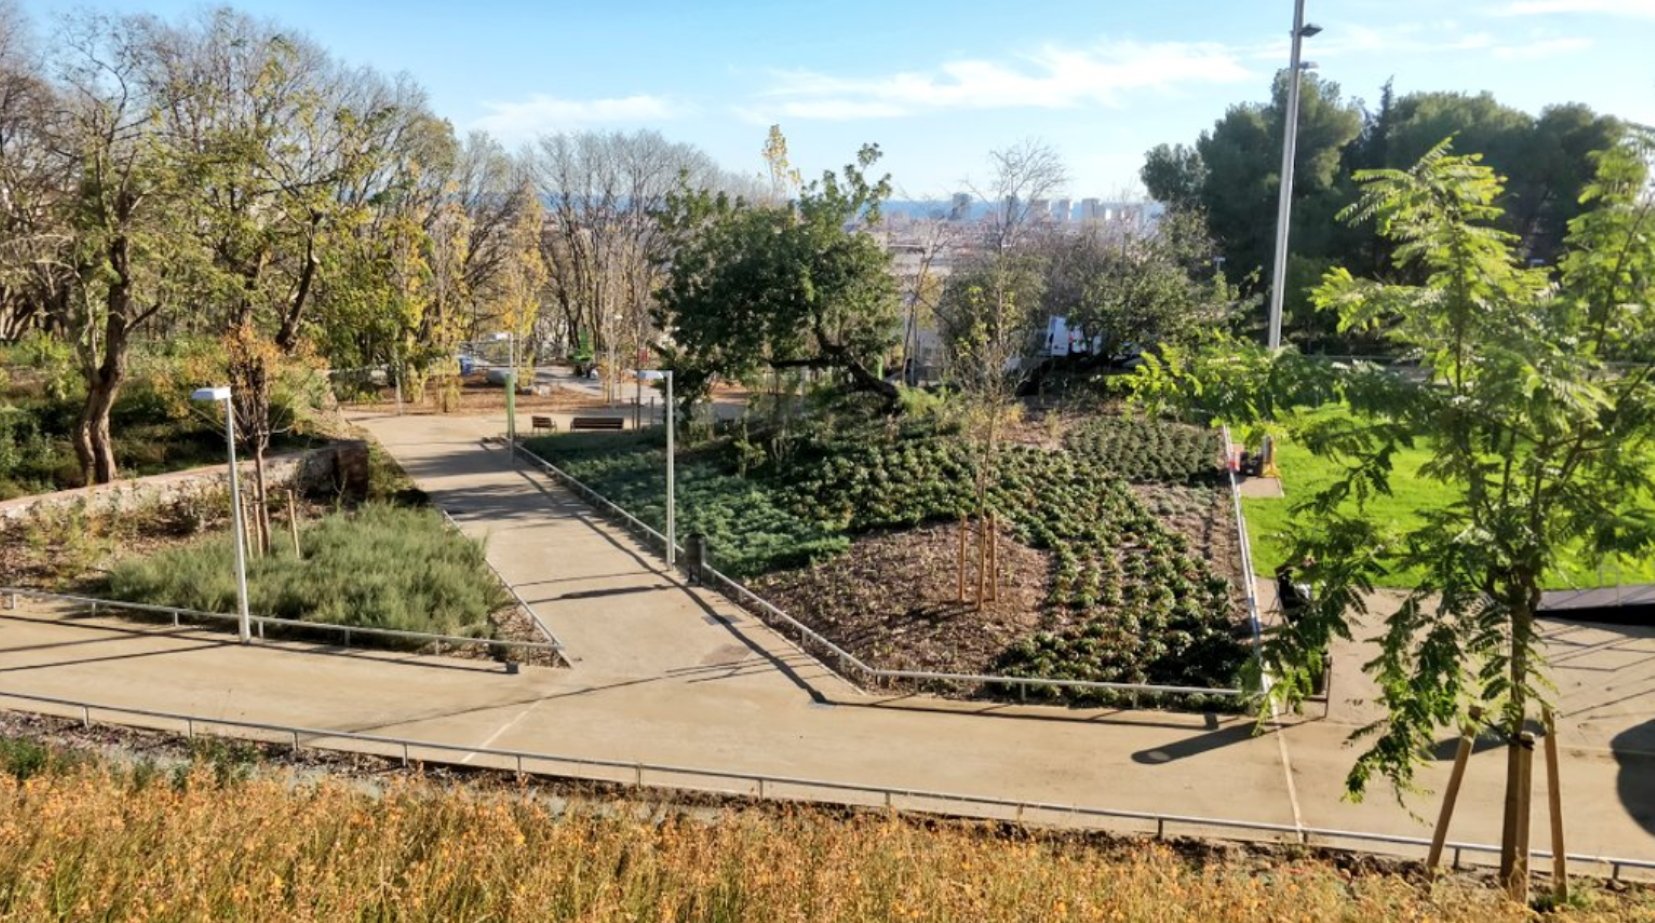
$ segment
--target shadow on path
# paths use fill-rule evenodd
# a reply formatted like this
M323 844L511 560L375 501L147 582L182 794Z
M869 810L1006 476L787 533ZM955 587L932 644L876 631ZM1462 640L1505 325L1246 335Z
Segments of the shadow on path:
M1256 724L1251 721L1241 721L1230 726L1161 746L1138 751L1132 754L1133 761L1144 765L1157 765L1170 763L1196 756L1249 740L1260 735Z
M1655 754L1651 754L1651 742L1655 737L1655 719L1624 731L1610 742L1618 767L1617 793L1628 814L1647 832L1655 835Z

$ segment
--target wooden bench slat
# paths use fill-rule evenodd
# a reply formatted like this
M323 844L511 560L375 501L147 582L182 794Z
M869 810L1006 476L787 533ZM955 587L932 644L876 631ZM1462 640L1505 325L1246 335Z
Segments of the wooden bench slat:
M621 431L624 427L624 419L619 417L574 417L570 425L570 431L584 430L593 431Z

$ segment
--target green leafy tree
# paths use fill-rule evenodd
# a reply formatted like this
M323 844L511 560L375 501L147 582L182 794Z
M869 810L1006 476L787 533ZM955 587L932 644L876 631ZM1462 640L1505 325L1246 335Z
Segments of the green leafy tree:
M1314 298L1348 330L1381 326L1398 347L1419 358L1420 375L1399 376L1367 366L1337 367L1238 343L1170 354L1143 372L1143 398L1198 406L1232 422L1281 425L1316 453L1343 463L1343 475L1296 506L1296 555L1314 556L1306 574L1318 591L1306 614L1267 642L1261 662L1276 681L1270 695L1291 704L1304 697L1333 637L1350 638L1378 577L1409 570L1423 577L1385 620L1378 657L1365 666L1377 682L1386 717L1356 733L1371 743L1348 775L1349 790L1359 796L1377 773L1407 792L1439 729L1461 724L1473 703L1487 707L1517 760L1518 735L1543 706L1547 688L1534 625L1543 582L1569 551L1596 557L1645 552L1655 545L1655 519L1630 501L1653 488L1649 449L1655 437L1655 363L1616 361L1646 352L1655 337L1655 234L1646 137L1599 154L1597 174L1584 193L1590 209L1571 222L1559 284L1523 263L1515 236L1499 228L1501 179L1475 155L1453 155L1442 141L1410 169L1358 173L1362 193L1348 217L1375 221L1415 286L1358 278L1342 268L1328 272ZM1454 500L1405 530L1369 512L1367 498L1388 492L1395 453L1407 446L1426 447L1432 456L1419 474L1440 483ZM1296 415L1295 406L1342 400L1347 414ZM1516 773L1507 776L1507 832L1517 821ZM1501 871L1512 884L1515 854L1507 849Z
M1167 145L1163 143L1151 149L1146 155L1146 162L1140 170L1140 178L1151 197L1175 211L1191 211L1201 208L1206 168L1198 150L1182 144Z
M1226 270L1234 277L1269 273L1274 234L1273 222L1261 218L1275 213L1285 121L1287 78L1285 71L1275 81L1271 103L1233 105L1211 130L1202 134L1196 144L1203 167L1200 200L1207 213L1210 227L1226 258ZM1342 151L1362 130L1359 107L1341 97L1339 85L1309 73L1303 75L1295 159L1294 248L1297 252L1322 253L1332 217L1348 199L1339 193Z
M756 204L704 189L684 189L672 196L659 218L670 241L666 282L657 295L656 324L671 340L667 355L685 409L704 398L715 380L745 378L760 369L831 369L845 374L853 389L877 394L892 407L898 390L873 371L897 340L899 305L889 255L872 236L853 228L859 222L874 223L891 188L887 176L871 182L864 173L880 158L877 146L867 145L860 150L856 163L804 186L795 202L779 206Z
M1131 348L1185 340L1201 329L1225 322L1235 308L1237 294L1215 269L1217 255L1200 214L1194 211L1173 211L1166 216L1153 234L1137 236L1105 235L1090 231L1056 236L1045 245L1044 282L1039 292L1045 315L1066 317L1070 325L1102 340L1100 355L1109 360L1124 358Z

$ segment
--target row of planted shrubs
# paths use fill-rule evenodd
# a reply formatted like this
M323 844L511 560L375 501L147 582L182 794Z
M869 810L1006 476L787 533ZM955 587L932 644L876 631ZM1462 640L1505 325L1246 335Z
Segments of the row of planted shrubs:
M1083 423L1065 435L1064 445L1070 452L1110 473L1134 483L1197 483L1214 478L1219 474L1223 448L1221 433L1217 430L1150 418L1103 416Z
M370 503L353 510L333 513L304 528L300 536L301 557L296 557L286 541L275 541L273 554L248 560L249 608L254 614L309 621L475 637L493 636L489 615L508 602L506 593L487 564L483 545L451 530L435 510ZM235 612L234 548L227 533L115 564L108 576L107 593L114 599L219 612Z
M1185 539L1162 526L1114 472L1081 447L1055 451L1012 446L1003 451L989 503L1032 546L1051 551L1057 563L1046 604L1065 613L1062 630L1027 637L1004 652L996 667L1005 674L1094 681L1230 685L1247 652L1231 636L1236 616L1226 580L1189 552ZM680 532L699 531L708 536L717 565L734 576L750 576L824 560L842 552L855 534L959 517L973 509L973 459L959 438L930 426L870 426L789 440L784 451L773 449L756 465L743 456L746 440L717 440L682 454L678 463ZM552 436L531 442L532 449L643 520L659 527L664 520L664 447L655 433L623 436ZM1193 430L1158 442L1192 457L1205 435ZM1178 481L1195 476L1188 460L1164 464ZM1095 430L1130 421L1112 419L1087 426ZM1077 698L1054 687L1043 692Z

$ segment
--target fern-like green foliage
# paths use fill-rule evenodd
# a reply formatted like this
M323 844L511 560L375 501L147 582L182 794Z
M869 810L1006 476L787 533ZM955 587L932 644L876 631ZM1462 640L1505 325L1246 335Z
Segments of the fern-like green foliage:
M1655 207L1649 183L1651 145L1647 134L1632 133L1624 143L1596 155L1597 177L1583 192L1590 208L1571 223L1566 253L1556 270L1526 266L1513 236L1494 228L1503 181L1472 154L1456 154L1445 140L1408 170L1360 171L1361 196L1343 217L1373 223L1395 246L1395 280L1358 278L1342 268L1328 272L1313 296L1320 309L1337 313L1344 328L1383 331L1413 360L1401 370L1314 361L1289 349L1274 354L1252 344L1217 337L1196 348L1166 351L1139 371L1137 400L1258 430L1284 432L1343 467L1343 477L1295 505L1295 558L1313 559L1304 574L1318 590L1311 611L1268 641L1261 664L1275 680L1271 696L1291 706L1303 699L1332 639L1350 638L1379 576L1411 571L1425 576L1384 621L1379 654L1365 667L1377 682L1387 716L1356 734L1371 742L1348 776L1349 791L1358 798L1374 777L1389 778L1400 795L1413 787L1413 772L1442 731L1466 722L1470 706L1479 705L1511 739L1544 707L1547 689L1534 624L1543 579L1567 554L1593 558L1655 549L1655 520L1648 511L1655 461ZM1369 511L1367 500L1390 491L1391 459L1410 446L1431 452L1419 475L1438 482L1454 499L1404 529ZM1345 413L1301 412L1327 403L1342 403Z

